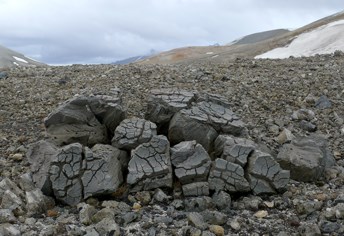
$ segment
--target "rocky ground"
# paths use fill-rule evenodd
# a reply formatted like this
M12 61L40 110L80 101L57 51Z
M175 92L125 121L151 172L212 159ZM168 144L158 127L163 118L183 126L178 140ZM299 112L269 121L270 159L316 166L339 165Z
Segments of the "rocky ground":
M267 196L241 195L188 198L177 198L172 191L146 191L124 197L116 194L106 199L98 199L92 198L76 207L65 206L58 203L47 211L25 213L5 211L3 198L0 213L0 235L191 235L344 235L344 121L344 55L338 53L334 55L319 56L308 58L292 58L284 60L254 60L238 59L232 63L222 64L200 64L165 66L143 65L133 65L121 66L112 65L23 68L4 69L7 75L0 77L0 174L0 186L10 186L7 178L20 187L17 195L20 196L30 188L22 175L30 171L30 166L25 155L28 145L45 137L43 119L61 103L77 94L110 94L118 88L123 92L123 100L126 104L129 117L135 116L143 119L147 106L147 97L151 89L174 88L207 92L222 95L230 101L233 111L247 124L248 134L256 143L265 145L271 149L276 156L282 146L278 137L285 127L295 135L307 135L311 133L320 133L326 136L331 151L336 160L336 166L326 171L322 179L307 183L291 180L285 193ZM309 110L307 122L298 121L294 112L302 108ZM22 197L24 202L31 198Z

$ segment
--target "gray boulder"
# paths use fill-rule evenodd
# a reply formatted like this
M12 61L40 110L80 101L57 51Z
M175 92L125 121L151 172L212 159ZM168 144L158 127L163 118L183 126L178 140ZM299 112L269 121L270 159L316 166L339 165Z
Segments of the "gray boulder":
M47 210L52 208L55 204L53 199L44 195L40 189L36 189L31 191L26 192L25 200L26 204L27 215L34 215L39 213L44 214L42 213L46 213Z
M87 148L83 148L81 144L75 143L61 148L60 152L53 159L49 170L50 178L54 194L57 199L69 205L75 205L88 197L108 194L116 191L119 186L123 183L123 178L122 171L123 165L120 160L127 154L111 146L98 144L91 149Z
M175 114L172 119L169 126L169 138L172 143L178 143L182 141L195 140L203 146L208 151L212 149L213 142L218 135L218 133L223 133L235 135L240 135L244 129L244 123L229 109L221 105L211 102L201 102L188 109L184 109Z
M157 134L157 127L154 123L138 118L131 118L123 120L120 124L115 130L114 136L112 140L112 145L118 148L129 150L136 148L139 145L143 143L149 142L152 137Z
M112 135L115 129L126 116L126 112L121 104L121 99L117 97L103 96L100 95L91 97L85 96L79 96L71 99L65 102L61 105L46 118L45 118L44 122L48 136L58 145L63 145L78 142L87 146L92 146L98 143L108 143L108 135Z
M145 118L157 124L162 125L168 123L171 119L174 114L182 109L188 108L192 105L190 104L195 101L195 93L183 90L173 89L155 89L157 90L152 90L150 95L148 101L147 111L145 115Z
M54 158L58 154L59 150L55 145L49 142L42 140L30 145L28 151L26 155L30 164L30 168L32 173L32 179L35 186L42 190L42 192L46 195L52 196L53 195L51 183L49 175L49 171L51 162Z
M170 146L169 142L165 136L158 135L160 136L153 136L150 142L139 145L136 149L132 150L131 155L131 159L128 165L128 170L127 183L131 185L132 188L131 191L134 192L153 189L161 187L172 187L172 169L170 157Z
M323 174L325 169L334 165L335 161L327 145L327 139L323 136L314 134L308 137L299 137L295 139L289 144L284 144L280 150L279 154L277 156L277 160L282 168L290 171L290 177L295 180L300 181L307 182L314 181L320 178Z
M222 190L230 192L246 192L250 191L250 187L249 182L245 179L244 174L245 176L244 169L240 165L218 158L214 162L208 180L210 189L213 190L218 191Z
M182 184L186 184L191 183L205 181L207 180L208 175L211 165L211 160L208 154L202 146L202 145L196 143L196 141L186 141L178 144L171 148L171 160L172 164L175 168L174 170L175 174Z
M235 163L243 167L246 165L249 155L255 150L257 145L252 141L247 139L235 137L227 135L219 135L215 141L215 155L219 156L223 159L227 160L227 161Z
M270 194L278 192L285 190L287 184L288 184L290 177L290 172L286 170L282 170L279 164L273 158L273 157L268 154L259 151L255 151L252 156L250 156L247 167L247 174L250 186L254 194Z
M209 183L207 182L196 182L194 183L184 184L182 187L183 192L184 196L208 196L209 194Z

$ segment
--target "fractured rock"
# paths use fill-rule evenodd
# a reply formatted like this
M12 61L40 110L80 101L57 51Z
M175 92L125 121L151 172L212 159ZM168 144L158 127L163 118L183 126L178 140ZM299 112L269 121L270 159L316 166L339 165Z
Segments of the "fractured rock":
M244 124L230 109L218 104L210 102L201 102L188 109L184 109L175 114L170 122L169 131L169 138L172 143L178 143L182 141L195 140L203 146L208 151L210 150L213 142L218 135L218 132L236 135L240 135L244 129Z
M30 147L26 155L30 164L32 175L33 182L35 186L42 190L43 193L47 195L53 195L51 183L49 175L49 170L51 161L55 158L59 151L59 149L53 144L46 141L42 140L28 146Z
M168 123L171 119L174 114L182 109L189 108L191 103L195 101L195 93L183 90L173 89L156 89L151 91L150 96L148 100L148 104L147 111L145 115L145 118L157 124L162 125Z
M207 182L196 182L194 183L186 184L182 186L182 188L184 196L208 196L209 194L209 183Z
M54 206L54 200L44 195L40 189L37 189L32 191L26 192L26 208L28 212L29 215L31 215L39 213L45 213L46 211Z
M327 146L327 141L323 136L317 135L313 135L308 137L299 137L294 140L289 144L284 144L279 153L276 160L278 161L280 165L283 169L290 170L290 177L295 180L300 181L307 182L316 180L323 175L325 169L334 165L335 161L330 151Z
M152 137L157 134L157 127L154 123L138 118L131 118L123 120L120 124L115 130L114 136L112 140L112 145L118 148L129 150L136 148L139 145L143 143L149 142Z
M84 150L81 144L75 143L62 148L58 155L52 160L49 173L55 197L59 200L70 205L75 205L84 199L93 196L108 194L116 191L123 181L122 171L123 165L120 160L127 154L109 145L105 145L99 144L90 149L86 147Z
M255 150L257 145L252 141L247 139L234 137L233 136L225 135L219 135L215 141L215 152L217 156L221 156L221 158L227 160L227 161L235 163L243 167L246 165L249 155Z
M125 118L126 112L121 104L121 100L117 97L103 96L93 96L95 97L79 96L71 99L65 102L49 115L44 121L44 122L48 136L58 145L68 144L78 142L87 146L92 146L98 143L108 143L108 134L111 135L120 122Z
M250 186L248 182L244 176L244 169L240 165L218 158L217 158L213 164L213 166L210 172L209 178L208 180L210 189L213 190L218 191L222 190L230 192L246 192L250 191Z
M252 156L250 156L248 163L247 170L247 174L250 185L252 190L254 194L275 193L284 190L289 181L290 175L289 171L281 169L279 164L268 154L259 151L255 151Z
M206 181L207 179L211 164L211 160L208 154L202 146L202 145L196 143L196 141L186 141L178 144L171 148L171 160L172 164L175 168L175 174L182 184L186 184L191 183L202 181Z
M135 192L143 190L148 190L157 188L162 187L172 187L172 169L170 157L170 147L169 142L166 137L160 135L158 136L153 136L150 142L139 145L136 149L132 150L131 157L128 166L128 170L127 183L132 185L132 191Z

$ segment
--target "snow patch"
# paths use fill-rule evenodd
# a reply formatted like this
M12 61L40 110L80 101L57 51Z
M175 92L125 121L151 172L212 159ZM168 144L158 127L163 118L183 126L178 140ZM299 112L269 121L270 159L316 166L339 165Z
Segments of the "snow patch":
M210 58L215 58L219 56L220 55L215 55Z
M13 62L14 65L19 66L20 66L17 62Z
M255 57L256 59L261 58L281 58L279 59L287 58L291 56L297 57L306 56L313 56L317 54L327 54L332 53L337 50L344 51L344 20L339 20L317 28L309 32L301 34L293 40L290 44L285 47L280 48L276 48L263 54L259 55Z
M214 54L214 52L207 52L206 55L210 55Z
M27 63L29 63L27 61L21 58L14 56L13 57L14 59L20 62Z

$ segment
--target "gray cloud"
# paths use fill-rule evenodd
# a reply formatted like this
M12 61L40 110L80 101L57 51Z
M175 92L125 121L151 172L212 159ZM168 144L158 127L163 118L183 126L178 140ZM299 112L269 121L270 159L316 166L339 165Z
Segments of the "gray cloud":
M0 44L21 52L30 57L48 63L108 63L126 57L145 54L152 49L160 51L184 46L197 45L207 45L217 43L227 43L246 34L277 28L295 28L342 10L343 6L342 0L325 1L321 0L286 1L264 0L243 0L239 1L229 0L102 0L95 1L87 0L52 0L48 1L44 0L0 0Z

